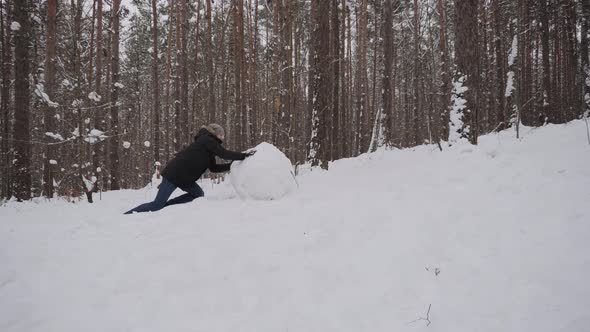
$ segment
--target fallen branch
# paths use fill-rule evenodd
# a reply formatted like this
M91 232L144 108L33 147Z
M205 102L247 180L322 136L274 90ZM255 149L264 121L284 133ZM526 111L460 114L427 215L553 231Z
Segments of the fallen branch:
M419 318L408 323L407 324L407 325L423 320L427 322L426 325L427 326L428 326L432 323L431 322L429 318L429 314L431 309L431 304L429 304L428 310L426 316L426 318L420 317Z

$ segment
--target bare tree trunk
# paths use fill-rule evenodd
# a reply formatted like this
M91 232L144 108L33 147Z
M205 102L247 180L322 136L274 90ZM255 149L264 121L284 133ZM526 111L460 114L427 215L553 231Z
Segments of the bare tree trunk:
M157 0L152 0L152 13L153 25L152 29L153 35L153 74L154 104L153 117L154 125L153 123L154 143L154 162L160 162L160 93L159 70L158 61L159 63L158 42L159 44L158 35L158 23Z
M503 20L504 15L503 11L502 2L499 0L492 0L492 6L494 25L494 31L495 39L494 43L496 66L495 76L496 84L496 100L497 110L495 118L496 118L497 122L495 126L499 126L501 122L506 125L507 119L505 109L506 105L505 90L505 80L506 74L504 70L505 54L505 50L503 40L503 29L504 25Z
M208 74L208 121L209 123L217 121L216 114L215 82L215 70L214 70L212 45L213 41L212 22L212 0L206 0L206 18L207 22L206 39L206 66Z
M9 108L11 73L12 49L10 24L4 24L4 16L9 22L11 17L11 2L8 0L4 6L6 9L6 14L2 11L3 4L0 0L0 32L2 35L2 78L0 109L2 119L2 135L0 157L3 161L2 176L2 185L0 197L9 198L11 194L11 181L12 167L10 167L9 130L9 118L10 112Z
M241 106L240 111L242 137L237 148L244 149L250 146L251 139L251 135L249 123L250 119L250 110L248 82L249 81L247 60L246 57L246 46L244 20L244 5L243 0L238 0L238 14L240 23L238 27L238 38L240 42L240 54L239 58L241 63L240 67L241 71L240 75L241 81L240 85L241 87Z
M188 11L187 0L180 0L180 4L179 8L180 12L180 35L181 39L180 54L180 62L181 68L180 73L176 73L180 76L181 85L180 86L180 104L181 110L180 117L181 127L180 125L181 139L181 145L185 145L190 142L188 104L188 92L189 88L188 69L188 24L187 13Z
M31 198L31 174L30 170L31 162L30 130L29 126L30 112L30 83L29 79L30 71L30 55L29 51L31 40L31 28L29 14L30 10L30 4L28 0L16 1L14 7L14 20L20 24L20 29L14 31L14 38L15 58L20 60L15 62L14 66L15 74L14 86L15 99L14 130L14 180L14 194L18 201L27 200Z
M279 37L281 41L278 43L280 48L279 71L280 81L280 91L279 95L280 101L280 105L278 117L278 137L280 137L278 142L288 153L289 158L294 156L290 148L291 135L290 120L292 113L292 84L293 70L291 40L292 30L292 24L289 11L289 1L285 1L285 3L277 7L279 11Z
M451 79L450 75L449 56L447 41L447 24L445 0L437 0L437 9L439 16L439 24L440 32L438 48L439 48L441 65L441 83L438 102L439 102L438 108L440 109L440 118L441 124L437 131L439 140L443 137L448 137L448 131L449 113L448 106L450 99L450 87Z
M518 86L517 97L518 117L530 125L531 112L530 109L531 102L530 83L530 56L529 33L530 29L529 10L527 0L518 0L518 24L517 28L518 34ZM517 122L517 126L519 126L520 122Z
M306 111L307 115L305 125L305 130L304 135L306 135L309 140L309 144L307 147L307 159L313 162L312 158L317 158L317 148L314 141L314 136L316 133L314 126L316 119L316 114L314 114L314 95L316 92L316 88L314 88L317 65L316 64L317 58L316 54L317 50L313 46L313 34L310 41L310 45L308 55L308 68L307 75L308 73L307 82L308 86L307 93L307 107ZM309 27L310 35L314 33L317 28L315 21L317 14L317 1L311 1L310 6L310 12Z
M258 49L259 17L259 12L258 8L259 4L259 0L255 0L254 5L254 25L253 32L250 36L251 42L251 67L250 78L252 83L250 85L251 92L250 94L252 110L250 112L250 121L249 125L252 137L257 143L260 138L259 128L258 124L260 107L259 108L258 89L258 57L257 59Z
M357 76L356 75L357 84L357 133L359 138L357 148L355 154L361 151L367 151L370 139L371 133L369 126L370 124L370 112L368 100L368 90L367 57L368 39L367 35L368 31L368 23L367 0L361 0L360 7L358 29Z
M200 26L201 18L205 15L202 15L202 0L197 0L197 10L196 15L197 15L195 27L194 45L194 57L193 66L191 70L193 75L192 100L192 116L191 116L189 132L194 131L199 127L198 123L201 121L203 113L205 107L201 101L202 92L201 83L201 74L199 66L199 58L197 55L200 51L202 46L200 42L201 35L200 32Z
M171 101L171 77L172 55L172 42L173 20L174 15L171 14L169 17L169 22L167 42L166 59L165 105L165 126L164 130L165 152L165 159L170 160L171 151L170 150L170 131L171 111L170 107ZM175 4L174 0L169 0L170 13L174 13Z
M565 111L565 120L570 121L576 119L581 114L582 105L580 95L581 90L579 85L580 81L580 76L578 58L576 7L573 0L564 0L562 4L564 11L565 26L563 39L565 43L564 54L564 59L566 63L565 71L566 75L564 91L566 100L564 104L568 106Z
M581 28L581 38L580 47L582 75L583 94L583 98L589 98L585 99L587 104L586 109L590 108L590 62L589 39L588 35L590 31L590 1L582 1L582 8L581 17L582 21Z
M112 61L111 61L113 50L112 44L113 36L113 20L111 16L106 30L107 32L105 64L105 85L106 87L103 92L106 96L106 102L109 112L113 106L111 88L112 74ZM103 165L108 168L111 166L110 161L110 144L106 144L101 147L101 152ZM107 172L103 170L102 174L105 190L110 190L110 169ZM110 116L106 117L102 116L101 123L105 131L109 126L108 119Z
M101 86L102 80L102 60L104 55L102 43L103 31L103 0L97 0L97 15L96 38L96 65L95 88L96 95L102 96ZM100 142L96 142L93 146L93 158L92 156L93 169L96 173L100 166L99 160L102 153L101 148L102 144ZM93 117L94 123L94 127L99 130L103 130L105 126L101 125L104 117L100 116L101 110L94 109L94 113ZM104 100L101 96L101 101Z
M184 138L183 133L181 119L181 63L182 59L181 52L182 47L181 34L181 4L180 2L186 0L177 0L174 12L171 12L171 17L175 16L176 23L175 38L175 48L174 85L174 99L173 103L174 107L174 143L175 153L181 150L183 139Z
M377 71L379 59L378 48L379 42L374 39L373 54L373 72L371 81L373 82L372 93L371 99L369 105L371 105L371 113L369 119L372 121L373 125L368 152L375 152L380 143L382 127L383 125L381 108L377 109L378 102L377 101L377 87L378 83L377 76ZM379 36L379 25L380 21L376 18L379 17L378 6L374 6L374 15L375 19L374 24L374 36Z
M86 82L87 83L85 93L87 98L93 91L94 56L95 48L95 35L96 31L95 27L96 15L96 10L97 0L92 0L92 12L90 32L89 58L87 63ZM94 177L96 169L94 162L95 157L94 148L97 142L93 144L87 144L85 148L85 153L91 163L88 172ZM92 113L92 118L96 112L93 108L93 100L89 98L85 100L86 109ZM96 128L94 124L88 124L92 129ZM96 181L93 182L94 190L96 185ZM89 199L92 200L91 196L87 195ZM88 119L90 119L89 115Z
M456 38L455 47L457 70L457 77L465 77L464 84L468 89L464 94L464 98L466 101L466 108L463 112L463 133L472 144L477 144L477 120L478 104L477 99L479 87L478 82L479 78L478 67L478 60L477 47L473 47L477 45L477 8L478 4L477 0L455 0L455 18Z
M324 169L328 169L328 163L326 151L326 125L329 112L329 99L330 91L327 83L330 79L329 64L329 14L329 2L324 0L313 0L317 6L312 21L312 46L314 49L315 59L313 65L313 82L311 82L313 110L313 118L312 141L310 155L310 160L314 166L320 165Z
M72 15L74 18L74 28L72 42L72 61L74 65L73 72L73 76L76 82L74 90L74 111L76 127L78 134L73 144L73 149L71 149L72 156L72 160L76 160L76 165L78 165L73 171L74 176L71 183L71 191L72 198L77 198L81 196L82 191L86 191L83 179L84 171L86 167L84 139L85 133L85 126L83 114L82 88L83 82L83 76L81 58L81 44L82 36L81 32L82 8L82 0L72 0ZM92 202L91 197L88 201Z
M120 25L120 4L121 0L113 0L113 29L112 52L112 87L110 87L112 92L111 123L110 156L111 190L120 190L120 173L119 150L119 89L117 86L120 82L120 63L119 59Z
M56 61L55 57L56 51L56 27L57 5L57 0L47 0L47 33L45 66L44 77L45 80L44 84L45 92L51 101L55 99L55 89ZM44 159L44 190L46 197L53 198L53 175L52 166L49 160L55 160L55 146L48 144L46 147ZM44 116L45 132L55 132L55 106L46 101L45 105ZM49 143L49 136L46 141Z
M394 121L394 103L392 91L393 89L393 55L394 51L393 26L393 5L392 0L385 0L383 18L383 25L382 30L384 47L383 51L384 55L383 84L382 96L383 102L383 112L386 131L386 135L385 140L387 145L393 145Z
M422 76L421 74L422 70L420 44L420 10L418 6L418 0L414 0L414 19L413 30L414 52L413 57L414 61L413 92L413 112L411 121L413 125L413 140L412 145L417 145L421 143L421 134L419 126L423 111L422 106L422 89L420 89L420 84L422 80Z
M244 47L243 20L243 0L234 0L235 4L233 7L233 30L234 38L233 42L234 48L233 56L234 74L235 114L237 120L234 124L234 131L236 139L233 144L241 145L244 139L243 133L245 125L245 114L243 114L244 109L243 105L244 101L244 89L242 76L243 74L244 58L243 45Z
M331 134L331 160L341 158L342 154L340 149L342 138L341 115L342 113L340 100L341 96L340 91L341 62L340 31L339 12L338 8L339 0L332 0L331 23L331 42L333 74L332 85L332 114L331 118L332 122ZM345 10L344 6L342 10Z
M542 82L543 112L544 118L546 118L550 112L552 104L551 78L550 53L549 38L550 40L549 31L549 22L547 6L547 0L539 0L541 31L542 62L543 70Z
M348 105L349 107L348 101L347 66L347 45L346 33L347 25L346 23L348 8L346 4L346 0L341 0L340 4L342 16L341 15L340 38L339 44L340 44L338 68L339 72L338 76L340 77L339 84L340 84L339 113L338 126L339 128L335 143L337 147L337 158L342 158L346 156L347 137Z

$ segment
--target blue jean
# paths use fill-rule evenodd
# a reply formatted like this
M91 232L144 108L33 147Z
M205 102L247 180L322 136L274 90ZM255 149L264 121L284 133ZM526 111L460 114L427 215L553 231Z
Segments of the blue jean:
M168 199L177 187L167 179L163 178L159 188L158 192L154 201L140 205L131 210L127 211L125 214L131 214L134 212L141 212L156 211L160 210L166 206L191 202L195 199L204 196L204 192L199 185L195 183L191 186L183 189L186 193L168 201Z

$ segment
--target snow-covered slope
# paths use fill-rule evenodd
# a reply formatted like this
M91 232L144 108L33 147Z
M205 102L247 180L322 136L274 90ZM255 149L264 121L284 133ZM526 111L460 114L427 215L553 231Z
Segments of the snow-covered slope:
M96 204L55 202L10 203L0 208L0 331L208 331L321 331L440 331L459 332L588 331L590 324L590 151L583 122L578 121L565 125L523 130L523 139L516 141L511 131L482 137L479 147L455 146L442 152L428 146L410 150L383 151L333 163L329 171L306 171L297 179L301 188L279 201L241 201L229 184L203 185L208 197L153 213L122 216L123 211L154 197L153 189L107 193Z

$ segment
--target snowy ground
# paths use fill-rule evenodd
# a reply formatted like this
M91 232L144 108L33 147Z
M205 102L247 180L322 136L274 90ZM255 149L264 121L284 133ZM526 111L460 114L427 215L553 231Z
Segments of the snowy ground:
M55 202L10 203L0 208L0 331L225 331L372 331L438 331L461 332L586 331L590 330L590 165L590 152L583 121L565 125L523 130L523 140L514 140L512 131L483 137L479 147L457 146L442 153L431 147L400 151L385 151L333 163L329 172L315 170L299 176L300 189L279 201L241 201L228 185L203 185L208 197L183 206L169 207L161 212L124 216L123 211L153 198L153 190L123 191L105 194L96 204Z

